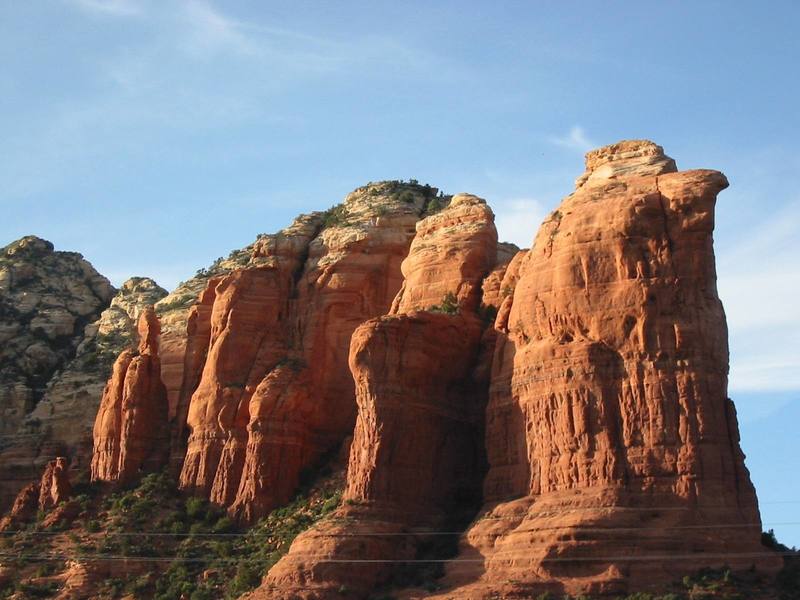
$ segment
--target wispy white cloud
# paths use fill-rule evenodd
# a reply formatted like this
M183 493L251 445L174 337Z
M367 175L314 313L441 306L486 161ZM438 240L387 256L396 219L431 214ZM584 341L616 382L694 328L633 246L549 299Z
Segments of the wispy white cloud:
M134 0L67 0L67 2L89 13L103 15L119 17L129 17L138 15L142 13L142 5Z
M549 141L553 144L571 150L577 151L584 153L598 146L595 142L588 138L583 128L578 125L574 125L566 135L558 136L550 136Z
M347 79L366 80L387 79L419 82L427 78L438 83L466 76L464 71L431 52L386 33L338 38L303 29L279 26L267 19L243 20L222 9L224 4L207 0L187 0L179 2L157 2L146 0L64 0L66 6L85 17L137 17L136 28L126 32L119 44L110 44L102 56L91 55L95 71L81 70L82 81L76 81L71 95L54 102L27 127L7 132L0 147L0 178L12 183L4 190L8 198L19 198L56 187L64 180L94 169L98 160L139 154L156 139L226 130L248 123L263 129L278 127L294 130L305 126L306 112L295 110L288 98L297 87ZM292 143L300 144L303 138L291 135L279 146L272 147L266 134L258 154L268 157L273 152L293 152ZM253 152L253 148L237 147L232 152Z
M188 27L186 32L185 47L191 52L213 52L223 50L232 51L245 55L257 55L261 52L258 42L247 34L244 25L236 20L225 15L207 2L200 0L188 0L181 5L180 17Z
M797 307L800 296L800 269L797 265L797 257L800 253L800 238L797 234L797 224L800 220L800 203L793 203L759 222L751 223L749 228L738 236L735 244L728 244L719 252L718 269L718 288L726 310L730 334L731 362L731 390L783 390L800 389L800 321L797 317Z
M498 240L511 242L522 248L531 246L536 233L540 226L546 212L543 203L535 199L529 198L515 198L517 199L498 200L492 199L491 203L496 214L495 222L498 232Z

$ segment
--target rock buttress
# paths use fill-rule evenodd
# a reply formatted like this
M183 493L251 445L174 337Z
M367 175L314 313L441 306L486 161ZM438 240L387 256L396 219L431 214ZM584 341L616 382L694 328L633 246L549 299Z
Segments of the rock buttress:
M210 327L204 326L198 313L197 332L208 330L207 352L196 385L190 380L199 367L184 362L182 388L177 396L175 426L180 427L181 410L186 410L187 451L181 474L181 488L204 494L243 521L252 521L292 497L302 469L309 466L351 434L356 412L354 384L347 368L347 351L353 330L367 319L386 313L403 280L399 269L414 234L414 226L437 191L431 187L387 182L361 187L331 210L301 217L291 227L275 235L261 236L251 248L246 266L211 281Z
M95 422L93 434L94 443L91 465L91 477L93 481L102 481L126 483L133 481L143 473L156 470L165 465L169 450L166 389L161 379L158 353L159 323L153 308L149 307L140 315L138 329L139 342L137 351L125 349L114 364L112 375L105 388Z
M439 542L419 532L436 531L468 521L480 502L480 483L484 467L481 444L483 415L488 382L474 379L473 374L480 352L483 325L477 314L483 279L496 262L497 242L492 212L481 198L458 194L447 209L421 221L402 270L405 280L388 315L367 321L355 330L350 346L349 365L355 382L358 411L350 455L345 503L333 517L298 537L288 555L273 568L253 598L334 598L349 594L360 597L408 571L396 562L415 558L424 547ZM354 569L347 560L373 560Z
M722 173L706 170L676 172L674 162L651 142L625 142L587 154L587 174L579 180L579 186L542 225L531 251L521 259L518 284L499 312L486 427L489 470L484 483L484 514L464 536L460 559L484 559L452 564L444 583L457 589L441 597L486 597L543 593L623 593L651 589L703 567L775 568L775 560L735 555L762 554L760 519L755 494L740 450L735 411L727 395L728 352L726 322L717 291L712 239L715 199L728 184Z

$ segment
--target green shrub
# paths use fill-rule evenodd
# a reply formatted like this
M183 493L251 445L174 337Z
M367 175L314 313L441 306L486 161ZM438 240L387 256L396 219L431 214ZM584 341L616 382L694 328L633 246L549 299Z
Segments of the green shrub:
M436 197L429 200L426 204L422 216L429 216L437 213L443 210L447 205L444 198Z
M22 583L18 586L18 590L23 593L25 598L45 598L53 596L58 591L60 586L58 582L36 583L28 582L30 583Z
M206 502L204 499L197 497L189 497L185 503L185 510L187 517L193 520L203 520L206 516Z
M169 525L168 530L170 533L177 534L183 534L187 533L188 529L185 523L177 519Z
M436 305L429 308L429 312L438 312L453 315L459 313L458 299L453 292L447 292L443 297L440 305Z
M216 522L212 528L212 533L229 533L235 529L235 523L227 516L221 516Z
M348 211L344 204L340 204L331 207L324 212L322 216L322 229L338 226L343 226L348 224Z
M253 565L246 562L238 564L235 576L228 588L229 595L237 595L242 594L256 587L261 582L261 575Z
M195 590L196 586L194 582L194 577L183 564L177 563L173 563L162 577L159 577L156 582L156 593L154 597L157 600L173 600L184 595L191 597L191 595Z
M406 190L399 193L396 197L397 200L405 203L412 204L416 201L416 196L412 191Z

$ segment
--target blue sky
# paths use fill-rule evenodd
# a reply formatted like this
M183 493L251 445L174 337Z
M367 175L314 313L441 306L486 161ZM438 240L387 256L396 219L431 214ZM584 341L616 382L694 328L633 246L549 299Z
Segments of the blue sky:
M1 243L32 233L52 240L58 249L80 251L117 284L132 275L149 275L168 288L262 232L277 231L299 212L326 208L369 180L415 178L450 192L467 191L486 197L495 209L500 236L524 246L530 243L541 220L571 189L586 149L626 138L650 138L664 146L681 168L713 167L726 173L732 186L719 197L716 240L720 291L728 311L732 353L731 392L741 414L743 443L760 494L765 523L800 521L796 430L785 425L800 403L800 322L797 318L800 194L797 190L800 79L798 75L800 3L772 1L766 6L748 2L335 2L44 0L0 3L0 115ZM774 526L782 539L800 546L800 526Z

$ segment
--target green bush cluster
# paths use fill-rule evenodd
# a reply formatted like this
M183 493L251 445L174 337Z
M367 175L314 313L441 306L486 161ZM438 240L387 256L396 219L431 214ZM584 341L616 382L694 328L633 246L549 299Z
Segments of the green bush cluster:
M458 297L452 292L447 292L443 297L440 304L429 307L428 312L437 312L452 315L459 313Z
M195 302L196 298L193 294L183 294L178 296L166 303L161 303L157 305L158 313L161 314L174 310L187 308Z
M423 218L437 213L444 209L448 204L448 199L443 196L440 196L429 199L426 203L423 212Z
M348 224L348 211L344 204L339 204L331 207L322 214L321 228L324 229L337 226L344 226Z

